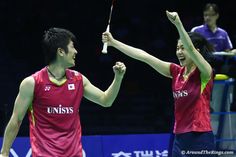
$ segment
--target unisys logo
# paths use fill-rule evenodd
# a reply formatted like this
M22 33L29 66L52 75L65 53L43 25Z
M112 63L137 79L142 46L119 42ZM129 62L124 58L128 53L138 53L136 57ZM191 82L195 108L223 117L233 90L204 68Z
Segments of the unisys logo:
M176 99L183 97L185 97L189 95L188 91L186 90L181 90L177 91L174 91L173 93L173 97Z
M47 113L52 114L72 114L73 112L73 107L63 107L61 104L57 107L47 107Z

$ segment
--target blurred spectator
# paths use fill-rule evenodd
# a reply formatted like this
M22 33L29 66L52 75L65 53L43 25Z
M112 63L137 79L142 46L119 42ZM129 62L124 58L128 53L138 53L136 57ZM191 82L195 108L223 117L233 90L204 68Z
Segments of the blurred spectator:
M196 27L192 28L191 32L197 32L203 35L214 47L216 51L231 51L233 47L230 39L227 32L223 29L217 26L217 21L219 17L219 9L217 5L213 3L207 3L204 8L203 11L204 24Z

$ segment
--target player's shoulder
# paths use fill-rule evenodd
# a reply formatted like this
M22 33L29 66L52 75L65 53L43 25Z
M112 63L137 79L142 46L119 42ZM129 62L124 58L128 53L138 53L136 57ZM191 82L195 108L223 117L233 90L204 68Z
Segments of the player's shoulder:
M21 87L27 88L31 88L34 87L35 83L35 81L33 77L34 76L29 76L25 78L24 78L21 83L20 86Z
M83 81L84 79L83 80L83 75L79 72L75 70L69 69L66 70L66 75L69 80Z
M171 63L170 66L170 68L177 68L178 69L183 68L183 67L175 63Z
M191 29L191 32L196 32L204 28L204 25L198 25L200 26L196 26Z
M44 76L42 75L45 74L47 71L45 66L44 68L43 68L39 70L38 70L31 75L36 81L38 79Z
M170 66L170 71L172 76L174 76L178 74L183 68L183 67L175 63L171 63Z
M73 77L76 76L74 77L79 77L83 75L79 72L75 70L71 69L67 69L66 72L68 74Z
M228 34L226 30L220 27L217 28L221 33Z

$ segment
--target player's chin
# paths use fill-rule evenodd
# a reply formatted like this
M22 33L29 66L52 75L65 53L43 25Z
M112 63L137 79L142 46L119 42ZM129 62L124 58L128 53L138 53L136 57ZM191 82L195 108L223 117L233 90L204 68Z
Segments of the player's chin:
M74 60L70 63L69 63L68 67L74 67L75 65L75 61Z
M179 62L181 66L185 66L186 65L185 62L181 61L179 61Z

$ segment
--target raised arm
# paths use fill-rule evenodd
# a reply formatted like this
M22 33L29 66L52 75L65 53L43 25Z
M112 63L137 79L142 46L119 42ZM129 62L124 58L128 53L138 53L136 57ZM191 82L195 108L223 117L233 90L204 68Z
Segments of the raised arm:
M199 52L194 46L191 40L182 23L179 17L177 12L170 12L166 11L166 14L169 20L175 25L177 29L181 40L184 46L184 47L189 54L191 58L200 71L202 76L207 79L209 79L210 78L212 73L212 69L210 65Z
M126 71L126 68L124 64L120 62L117 62L116 65L113 66L113 70L115 74L114 79L113 81L109 87L106 91L103 91L96 87L84 76L83 77L84 91L84 95L87 99L100 105L104 107L110 107L114 101L118 94L121 84L123 77Z
M108 46L112 46L130 57L143 62L149 65L153 68L158 72L163 75L171 78L170 71L170 64L169 62L165 62L153 56L142 50L125 44L113 38L113 36L108 32L104 32L102 38L102 40L103 42L108 44Z
M15 101L13 112L10 120L5 130L3 142L0 156L7 157L9 156L9 152L13 142L18 133L20 126L25 115L27 111L27 110L32 103L34 88L34 81L33 77L28 77L22 81L20 87L19 92Z

